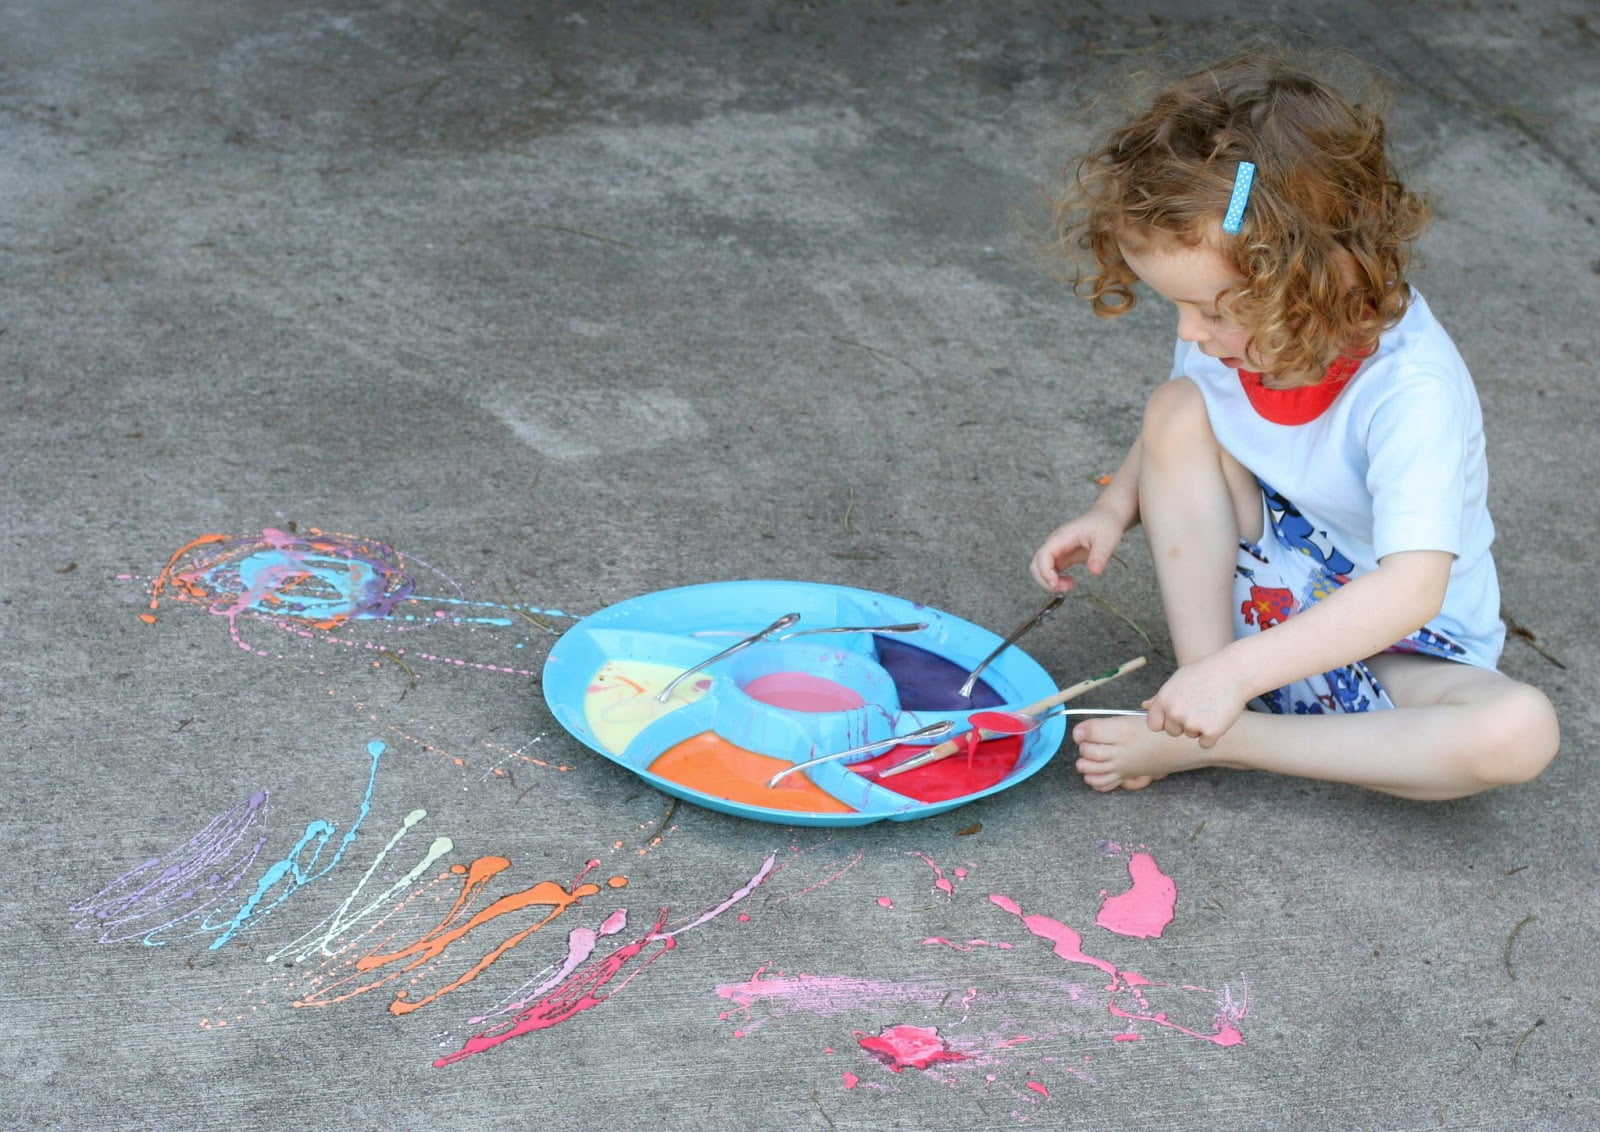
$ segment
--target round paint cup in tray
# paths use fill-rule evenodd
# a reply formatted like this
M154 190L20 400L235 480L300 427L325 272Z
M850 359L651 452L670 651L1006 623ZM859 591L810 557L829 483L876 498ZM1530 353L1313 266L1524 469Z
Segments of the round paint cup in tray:
M728 814L791 825L846 826L930 816L1014 785L1035 773L1052 758L1065 736L1065 721L1057 716L1029 735L985 742L976 750L878 784L874 772L917 752L905 745L820 765L768 787L770 776L798 762L905 734L947 718L965 732L967 715L980 708L1032 703L1056 691L1054 680L1028 655L1015 645L990 664L970 698L956 694L968 671L1000 644L1000 636L949 613L873 591L799 581L734 581L677 588L634 597L585 618L566 632L551 651L543 672L543 693L553 715L575 738L670 794ZM741 650L681 682L664 704L655 699L678 675L789 613L801 614L791 629ZM804 630L917 624L927 628L891 636L867 631L807 634Z

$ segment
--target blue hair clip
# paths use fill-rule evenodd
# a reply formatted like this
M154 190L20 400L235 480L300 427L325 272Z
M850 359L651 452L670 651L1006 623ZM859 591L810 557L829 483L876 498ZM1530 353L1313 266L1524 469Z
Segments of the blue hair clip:
M1253 163L1244 161L1239 163L1229 204L1222 222L1222 231L1233 236L1239 233L1242 223L1244 213L1249 200L1256 167Z

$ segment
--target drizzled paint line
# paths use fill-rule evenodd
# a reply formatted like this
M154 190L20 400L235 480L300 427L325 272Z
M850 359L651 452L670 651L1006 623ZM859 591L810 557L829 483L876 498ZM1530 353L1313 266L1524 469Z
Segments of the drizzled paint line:
M449 983L417 999L406 989L397 990L387 1010L398 1016L413 1012L476 979L500 958L583 899L600 892L600 884L573 882L568 887L548 879L493 901L476 912L469 911L491 880L511 866L508 858L483 855L467 865L454 865L449 872L460 885L454 899L439 921L410 942L369 951L354 962L351 973L333 980L324 979L292 1004L298 1007L325 1006L343 1002L378 989L444 955L450 947L497 918L535 906L550 909L545 915L500 941ZM613 888L625 886L627 878L613 877L606 884ZM591 860L583 873L599 864Z
M667 929L670 910L662 907L650 928L643 936L616 948L603 957L572 970L551 992L522 1010L501 1028L473 1035L457 1050L432 1062L440 1069L488 1050L517 1037L556 1026L612 998L664 954L676 947L679 935L705 925L747 898L775 870L776 854L769 855L750 880L724 900L678 928ZM609 985L632 965L633 969L615 986ZM633 964L643 954L643 961Z
M404 664L404 656L455 666L518 675L537 675L532 670L357 640L331 632L358 622L382 622L393 635L440 628L506 627L533 611L549 617L569 617L560 610L542 610L469 599L458 583L419 560L375 540L311 529L305 535L266 527L260 536L208 534L191 540L174 553L150 585L147 606L139 619L154 624L163 600L197 604L228 621L230 639L241 649L264 657L270 652L245 640L239 623L248 617L309 640L378 652ZM418 574L424 571L448 593L429 596L419 592Z
M221 931L208 947L213 950L222 947L236 934L252 923L266 917L302 888L333 870L357 838L360 825L369 813L381 757L387 748L385 744L374 740L367 745L370 762L367 784L357 814L325 864L320 864L323 850L337 829L336 825L325 820L316 820L307 825L299 840L286 856L271 865L258 881L254 890L226 924L213 924L208 916L201 924L202 931ZM280 889L269 902L263 903L274 889ZM310 858L302 862L302 856L310 848Z
M217 817L182 845L118 877L93 896L70 906L70 911L85 915L74 927L99 932L99 942L110 943L137 940L150 947L166 944L158 936L190 920L202 918L220 904L249 872L267 840L267 834L254 828L265 820L268 810L268 791L259 790Z

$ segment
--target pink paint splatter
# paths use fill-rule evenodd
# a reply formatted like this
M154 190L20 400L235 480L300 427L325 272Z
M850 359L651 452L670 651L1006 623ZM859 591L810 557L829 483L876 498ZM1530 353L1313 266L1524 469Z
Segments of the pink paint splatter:
M944 869L929 856L919 851L911 851L908 855L917 857L930 867L935 876L934 889L947 895L953 895L955 891L955 884L945 873ZM951 875L958 881L964 880L968 874L968 867L957 867L951 870Z
M1106 897L1096 917L1096 923L1102 928L1122 935L1140 938L1158 938L1173 918L1177 895L1175 883L1157 865L1152 855L1146 852L1136 852L1130 858L1128 868L1131 884L1128 890L1120 894Z
M856 1088L859 1083L859 1077L855 1074L847 1071L842 1074L843 1087L847 1090L852 1090Z
M999 908L1021 919L1030 932L1055 944L1053 953L1067 961L1088 964L1112 977L1106 989L1112 993L1107 1009L1113 1017L1130 1021L1146 1021L1216 1045L1227 1047L1243 1044L1244 1040L1236 1022L1245 1015L1245 1003L1234 1003L1230 990L1224 987L1213 1022L1212 1032L1207 1033L1185 1027L1175 1022L1164 1012L1151 1009L1142 988L1157 986L1148 979L1134 972L1120 970L1110 962L1083 953L1079 934L1066 924L1044 915L1024 915L1019 905L1009 897L992 893L989 900ZM1118 1005L1118 999L1124 996L1132 1000L1143 1012L1130 1011Z
M1013 949L1014 945L1008 942L992 942L980 939L973 939L963 945L942 937L930 937L922 940L923 946L935 946L942 945L958 951L971 951L980 947L993 947L1000 950L1008 950Z
M1039 1082L1031 1080L1025 1083L1027 1088L1039 1094L1047 1100L1051 1095L1049 1090L1046 1086Z
M891 898L887 896L879 896L876 901L879 906L886 909L892 909L894 904Z
M952 1050L935 1027L922 1027L900 1024L883 1028L877 1036L865 1036L857 1031L859 1045L885 1062L893 1072L898 1073L909 1067L921 1070L936 1062L945 1061L963 1061L969 1059L966 1054Z
M648 932L640 938L619 947L603 957L576 968L543 998L528 1006L500 1028L471 1036L459 1050L434 1060L433 1066L442 1068L524 1034L553 1027L608 1000L663 955L677 946L677 936L699 927L731 909L764 882L776 866L775 856L768 856L751 880L723 901L682 926L670 930L666 928L670 910L663 907ZM614 986L607 986L652 945L658 946Z

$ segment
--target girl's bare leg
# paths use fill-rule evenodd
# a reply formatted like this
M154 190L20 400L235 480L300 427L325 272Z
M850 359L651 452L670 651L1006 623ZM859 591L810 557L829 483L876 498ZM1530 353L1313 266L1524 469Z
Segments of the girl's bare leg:
M1077 768L1093 789L1137 788L1166 773L1209 766L1255 769L1351 784L1420 801L1468 796L1496 786L1530 781L1546 768L1559 748L1559 728L1553 707L1543 693L1494 671L1448 661L1412 655L1384 654L1367 661L1397 707L1364 713L1293 716L1246 712L1210 751L1192 741L1150 731L1135 717L1086 720L1073 731L1080 744Z
M1083 721L1073 731L1079 746L1078 769L1094 789L1139 788L1168 773L1209 765L1256 769L1349 783L1416 799L1449 799L1536 777L1555 756L1560 732L1550 702L1537 690L1485 669L1415 656L1385 655L1368 661L1398 707L1371 713L1315 716L1279 716L1246 712L1211 750L1149 730L1139 718L1106 718ZM1169 630L1180 665L1210 654L1233 640L1232 600L1238 538L1256 542L1262 535L1260 490L1252 475L1217 445L1199 390L1185 379L1159 386L1147 404L1141 443L1140 514L1151 550Z
M1161 384L1147 401L1142 431L1139 482L1140 517L1155 565L1164 612L1179 666L1211 654L1232 641L1234 576L1240 536L1254 542L1261 537L1261 493L1253 475L1217 444L1202 396L1195 384L1182 378ZM1133 789L1148 784L1147 778L1123 783Z
M1155 566L1160 594L1179 665L1210 655L1233 640L1232 603L1239 538L1256 541L1261 537L1261 491L1252 474L1217 444L1200 390L1185 378L1159 385L1147 402L1141 436L1140 515Z

